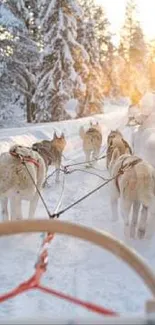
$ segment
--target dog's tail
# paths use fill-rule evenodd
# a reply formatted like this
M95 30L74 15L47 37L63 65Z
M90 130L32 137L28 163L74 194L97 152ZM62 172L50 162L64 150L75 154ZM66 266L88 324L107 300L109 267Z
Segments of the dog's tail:
M83 126L81 126L79 132L79 133L80 136L83 140L85 133Z

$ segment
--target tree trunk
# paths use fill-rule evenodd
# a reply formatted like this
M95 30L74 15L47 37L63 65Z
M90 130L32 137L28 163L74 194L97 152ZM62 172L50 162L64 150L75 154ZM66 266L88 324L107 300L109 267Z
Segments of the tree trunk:
M27 105L26 106L27 122L30 123L31 123L32 119L31 108L31 101L30 96L27 96L26 101Z

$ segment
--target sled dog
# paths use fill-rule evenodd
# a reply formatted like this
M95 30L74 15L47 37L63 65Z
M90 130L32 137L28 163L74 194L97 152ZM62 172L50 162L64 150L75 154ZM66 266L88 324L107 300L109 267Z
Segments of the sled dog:
M85 154L86 160L90 166L90 160L93 160L98 158L100 151L102 143L102 134L100 126L98 122L95 123L97 124L92 124L92 122L90 122L90 126L88 130L86 132L82 126L80 129L79 134L83 141L83 149Z
M56 182L60 181L59 180L60 168L62 159L62 155L65 147L66 145L66 141L64 133L63 132L59 138L56 133L55 131L54 134L54 135L52 140L44 140L40 142L37 142L32 145L32 149L37 151L43 158L45 162L47 170L50 165L54 165L56 169Z
M122 216L124 220L125 230L125 234L129 233L131 237L135 237L137 231L137 235L139 239L144 238L146 232L146 228L148 216L148 212L149 210L152 220L155 220L155 170L152 165L138 157L134 155L128 154L122 154L118 147L116 146L113 151L109 167L111 175L114 178L111 183L111 196L112 218L114 221L118 219L118 199L120 199L120 207ZM138 220L138 214L140 211L140 205L142 208L139 221ZM130 217L131 207L132 211L131 222L130 221Z
M29 214L28 218L33 218L35 213L39 197L36 187L37 186L38 190L41 191L42 185L45 180L46 170L45 164L43 159L38 153L34 151L30 148L18 145L15 145L10 148L9 152L6 152L0 155L0 194L2 210L2 214L3 220L9 220L8 205L8 201L10 198L10 214L11 220L18 219L22 219L21 200L28 200L30 204L29 209Z
M118 130L112 130L108 136L107 141L106 161L106 165L107 169L109 169L109 165L111 160L113 151L117 148L119 149L120 155L127 153L132 154L132 151L128 143L123 137L122 133Z

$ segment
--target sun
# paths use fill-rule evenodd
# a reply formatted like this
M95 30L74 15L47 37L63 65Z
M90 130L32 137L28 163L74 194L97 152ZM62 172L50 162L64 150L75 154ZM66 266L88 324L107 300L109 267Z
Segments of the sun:
M137 0L138 7L139 11L139 19L145 35L147 39L152 40L150 39L155 39L155 0ZM106 12L108 17L111 24L112 31L118 35L124 20L125 7L127 0L96 0L96 3L104 6Z

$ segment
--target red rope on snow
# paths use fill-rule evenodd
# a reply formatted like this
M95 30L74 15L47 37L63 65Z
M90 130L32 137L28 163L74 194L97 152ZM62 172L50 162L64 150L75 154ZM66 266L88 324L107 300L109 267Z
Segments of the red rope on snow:
M35 266L35 271L34 275L27 280L22 283L14 289L10 291L7 293L0 295L0 303L12 298L16 296L29 290L36 289L40 290L41 291L55 296L61 299L63 299L70 302L83 307L93 312L94 312L107 316L118 316L118 314L113 311L110 310L100 306L90 303L60 292L41 285L40 282L42 276L44 272L46 272L48 261L48 252L47 247L48 245L54 237L54 234L48 234L44 240L43 241L40 254L37 262Z
M42 291L53 295L60 298L68 301L77 305L79 305L91 311L102 314L102 315L111 316L117 316L119 315L115 312L105 308L92 303L86 302L77 298L67 295L69 294L64 294L53 289L50 289L46 287L39 285L38 289L39 288Z

